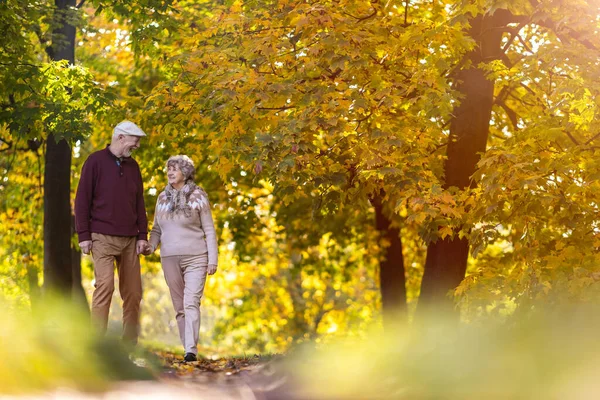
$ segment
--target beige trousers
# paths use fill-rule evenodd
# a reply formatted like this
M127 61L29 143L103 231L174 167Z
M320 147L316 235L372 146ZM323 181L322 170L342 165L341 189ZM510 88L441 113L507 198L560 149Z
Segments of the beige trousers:
M137 237L121 237L92 233L92 255L94 263L95 288L92 299L92 319L102 334L106 332L111 301L114 290L114 277L115 261L119 279L119 290L123 303L123 339L132 343L137 343L139 332L140 303L142 298L142 288L139 257L136 253Z
M167 256L161 258L162 266L165 278L170 291L181 341L184 347L186 353L190 353L197 354L197 345L199 336L200 322L200 302L203 294L207 273L208 255L205 253L201 255L183 256Z

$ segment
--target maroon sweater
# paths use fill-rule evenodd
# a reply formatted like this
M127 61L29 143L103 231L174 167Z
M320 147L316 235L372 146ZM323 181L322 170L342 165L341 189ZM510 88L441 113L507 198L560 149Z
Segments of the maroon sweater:
M91 232L117 236L137 236L138 240L147 240L147 219L143 194L143 185L140 170L136 161L131 158L123 158L118 164L119 159L111 153L108 147L90 155L83 166L75 200L75 210L76 230L79 237L79 242L91 240Z

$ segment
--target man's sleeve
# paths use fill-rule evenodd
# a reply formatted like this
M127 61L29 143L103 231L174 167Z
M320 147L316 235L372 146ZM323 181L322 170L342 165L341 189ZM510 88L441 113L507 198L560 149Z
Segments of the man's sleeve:
M155 213L154 219L153 226L150 233L150 238L149 243L152 249L152 251L155 251L158 247L160 240L162 232L158 221L157 214L158 207L160 199L160 195L156 202Z
M94 191L94 168L93 163L88 159L83 165L79 182L76 193L75 202L75 217L76 231L80 242L91 240L90 223L91 216L90 212L92 204Z
M144 199L144 194L143 183L141 173L138 165L138 183L139 187L137 193L136 206L137 204L137 213L138 235L138 240L147 240L148 232L148 223Z

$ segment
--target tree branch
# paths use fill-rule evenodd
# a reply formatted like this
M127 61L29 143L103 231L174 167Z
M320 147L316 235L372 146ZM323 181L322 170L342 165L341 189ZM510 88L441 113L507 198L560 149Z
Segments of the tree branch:
M539 98L539 96L533 90L523 83L521 81L520 86L526 89L535 99L539 101L539 105L541 105L544 109L548 109L547 108L546 104L544 104L543 100Z
M534 52L525 41L519 34L515 35L517 36L519 40L526 50L532 54L534 54Z
M33 29L41 45L44 49L47 55L52 59L53 59L54 53L52 47L47 45L48 40L48 33L43 33L40 26L34 23L33 28Z
M36 68L40 68L40 66L38 65L33 64L24 62L10 63L4 63L0 62L0 65L9 66L26 66Z
M501 89L501 90L494 102L494 103L498 105L505 111L511 122L515 130L518 130L518 116L516 112L507 106L506 101L505 103L506 98L510 95L510 89L507 85Z
M262 32L269 31L284 29L290 30L294 28L291 26L283 25L285 26L281 26L273 27L256 29L252 30L248 29L243 31L244 34L257 34Z
M440 144L437 144L429 153L430 157L432 155L442 148L448 145L448 141L445 142Z
M273 110L278 111L282 111L290 109L294 109L298 107L295 106L284 106L280 107L257 107L258 110L266 110L271 111Z
M514 65L512 61L509 58L506 53L502 52L501 52L499 57L502 62L508 69L512 69L512 68ZM493 57L492 60L496 58L497 57Z
M516 112L508 107L504 101L503 101L498 104L504 109L504 110L509 118L515 130L519 130L518 123L518 116Z
M579 32L565 25L566 35L561 33L558 28L556 22L550 19L533 22L537 25L546 28L550 30L562 41L568 43L572 39L578 42L588 49L597 51L598 47L588 40L581 37L585 34L583 32ZM536 0L531 3L536 3L536 7L539 5Z
M375 8L373 8L373 12L370 14L362 17L358 17L350 14L348 13L342 12L342 14L348 16L357 20L357 22L361 22L369 19L377 15L377 9Z
M3 144L7 145L7 147L2 149L0 149L0 153L1 152L9 151L12 148L13 144L13 142L11 141L7 141L6 139L0 138L0 143Z
M23 152L31 150L33 150L28 147L21 147L15 146L13 142L12 141L8 141L4 139L0 138L0 143L4 143L7 147L0 149L0 153L7 152L11 150L17 151L21 151Z
M531 16L515 15L507 9L499 9L493 15L495 21L501 25L507 25L510 23L516 23L525 24L533 23L542 27L544 27L552 31L560 39L565 42L569 42L569 38L577 41L588 49L597 51L598 47L593 43L581 37L586 33L577 31L571 27L565 26L567 33L566 35L560 33L556 23L550 19L533 22ZM536 0L530 0L531 5L535 8L539 7L540 3Z
M595 135L584 143L584 145L588 145L593 141L599 137L600 137L600 133L599 133Z
M579 146L580 144L577 140L569 131L565 130L566 135L568 136L575 145Z
M504 27L509 24L514 23L526 23L531 20L529 16L516 15L506 9L499 9L494 12L493 16L495 25L502 29Z
M502 50L503 53L507 53L506 52L510 46L519 35L520 30L526 25L523 21L515 28L510 31L512 34L511 36L505 45Z

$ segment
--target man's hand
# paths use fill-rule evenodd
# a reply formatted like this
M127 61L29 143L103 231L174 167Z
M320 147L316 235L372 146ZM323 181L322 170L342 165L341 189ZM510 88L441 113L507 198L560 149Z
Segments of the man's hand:
M149 248L149 245L147 241L145 240L139 240L137 241L136 250L138 255L141 254L145 254L147 248Z
M217 268L217 265L208 265L207 271L208 275L212 275L216 272Z
M87 255L88 253L89 255L92 249L92 242L91 240L87 240L87 241L80 242L79 245L81 249L82 252Z

